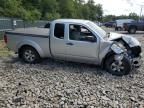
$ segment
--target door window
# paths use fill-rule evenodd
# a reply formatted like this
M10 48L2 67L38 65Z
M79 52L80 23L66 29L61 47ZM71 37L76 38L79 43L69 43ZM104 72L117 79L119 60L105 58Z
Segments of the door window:
M55 37L60 39L64 39L64 35L65 25L63 24L57 23L56 25L55 23L54 35Z
M92 42L96 42L96 38L91 31L90 31L85 27L84 26L71 24L69 27L69 38L70 40L83 41Z

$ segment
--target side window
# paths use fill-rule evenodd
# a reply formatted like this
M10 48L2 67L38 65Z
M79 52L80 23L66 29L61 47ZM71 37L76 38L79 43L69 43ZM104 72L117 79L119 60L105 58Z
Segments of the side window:
M84 26L71 24L69 27L69 39L72 40L83 41L92 42L96 42L96 38L91 31L90 31L85 27Z
M63 24L57 23L56 25L55 23L54 36L60 39L64 39L64 33L65 25Z

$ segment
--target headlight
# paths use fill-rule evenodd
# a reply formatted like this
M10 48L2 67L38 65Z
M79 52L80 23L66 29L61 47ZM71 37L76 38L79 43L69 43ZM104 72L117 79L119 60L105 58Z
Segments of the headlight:
M113 44L111 47L111 48L115 53L120 54L124 52L124 51L121 47L116 44Z

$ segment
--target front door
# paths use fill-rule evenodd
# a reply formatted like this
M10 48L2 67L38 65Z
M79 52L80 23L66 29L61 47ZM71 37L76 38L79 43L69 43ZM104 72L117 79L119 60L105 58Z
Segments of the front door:
M99 47L96 36L88 29L85 27L81 25L71 24L69 26L69 35L66 43L67 47L67 52L66 50L67 54L66 57L68 60L75 61L84 62L89 63L87 62L94 63L92 62L96 63L98 59L98 53Z

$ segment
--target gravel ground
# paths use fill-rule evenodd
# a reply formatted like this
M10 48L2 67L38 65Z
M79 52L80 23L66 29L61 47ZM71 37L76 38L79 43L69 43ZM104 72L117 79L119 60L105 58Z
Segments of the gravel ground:
M42 63L33 65L26 64L22 62L15 56L9 57L4 57L0 59L0 108L96 108L144 108L144 79L143 81L144 75L143 66L137 70L133 70L130 74L126 76L120 77L113 76L95 65L91 65L75 63L70 62L60 61L49 59L43 61ZM142 31L137 34L133 36L138 38L141 42L144 49L144 40Z

